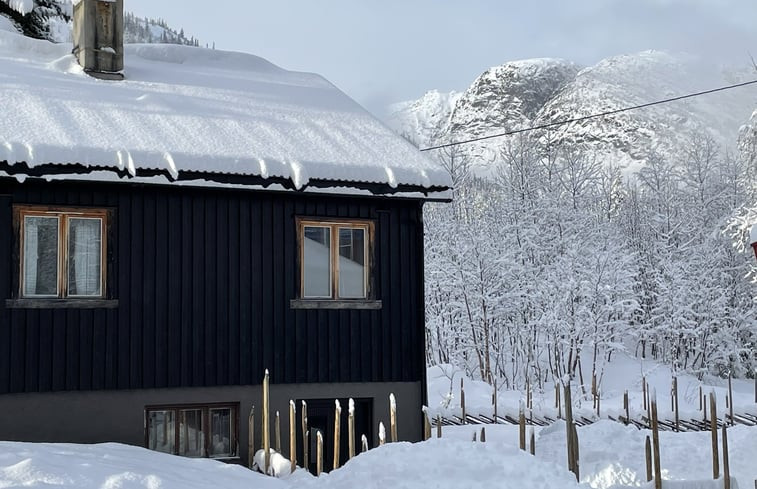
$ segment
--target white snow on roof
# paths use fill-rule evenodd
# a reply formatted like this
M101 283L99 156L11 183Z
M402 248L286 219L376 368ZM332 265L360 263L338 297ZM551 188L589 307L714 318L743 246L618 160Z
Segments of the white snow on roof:
M306 186L311 179L425 187L446 187L450 185L448 174L326 80L314 74L287 71L253 55L173 45L127 45L125 49L126 80L119 82L97 80L85 75L71 54L71 44L53 44L0 30L0 157L12 165L23 162L32 167L47 163L126 168L133 176L140 169L165 170L174 178L186 171L290 178L297 189Z

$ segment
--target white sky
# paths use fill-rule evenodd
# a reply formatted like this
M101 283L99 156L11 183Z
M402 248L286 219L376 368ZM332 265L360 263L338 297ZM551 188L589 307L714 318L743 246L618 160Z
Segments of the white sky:
M259 55L287 69L319 72L377 115L383 115L383 109L392 102L417 98L429 89L464 90L484 69L512 60L536 57L562 57L581 64L592 64L605 57L651 49L683 51L726 64L748 65L750 51L757 59L757 0L472 0L211 0L125 0L125 9L139 16L162 17L173 27L221 49L243 51Z

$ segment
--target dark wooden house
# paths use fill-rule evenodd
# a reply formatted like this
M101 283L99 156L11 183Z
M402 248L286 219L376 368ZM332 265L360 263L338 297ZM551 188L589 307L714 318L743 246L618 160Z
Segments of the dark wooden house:
M285 413L291 400L309 400L311 426L333 426L333 399L355 398L361 433L376 443L378 421L388 422L388 395L393 392L398 398L400 438L413 441L421 436L421 406L425 401L423 247L422 206L429 199L445 199L449 182L445 174L323 78L310 74L289 72L251 55L176 46L126 46L125 81L99 81L82 73L66 45L58 46L0 31L0 129L0 412L0 440L65 442L123 442L177 454L247 460L248 410L259 405L264 369L271 371L271 408Z

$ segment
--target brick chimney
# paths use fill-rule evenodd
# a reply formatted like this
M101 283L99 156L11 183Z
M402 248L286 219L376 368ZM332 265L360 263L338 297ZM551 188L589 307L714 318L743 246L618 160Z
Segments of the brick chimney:
M96 78L115 80L123 80L123 27L124 23L123 12L123 0L74 0L73 33L74 54L85 72Z

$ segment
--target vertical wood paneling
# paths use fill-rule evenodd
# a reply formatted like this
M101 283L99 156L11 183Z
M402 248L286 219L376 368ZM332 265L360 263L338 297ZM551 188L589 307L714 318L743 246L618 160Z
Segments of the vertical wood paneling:
M114 209L113 234L109 249L109 295L120 302L115 310L8 310L0 302L0 392L75 390L180 386L259 384L265 368L271 369L274 382L353 382L419 380L423 373L423 358L416 358L423 348L422 289L416 275L423 269L419 237L419 203L411 200L352 198L186 188L117 185L107 186L65 182L49 183L30 181L20 184L10 181L11 197L0 196L0 229L11 230L11 203L109 206ZM294 219L296 215L370 218L376 222L374 288L384 307L380 310L292 310L288 302L297 295L297 240ZM11 276L13 240L0 240L0 275ZM9 281L0 282L0 300L11 297Z

